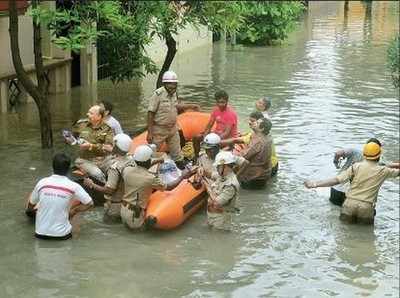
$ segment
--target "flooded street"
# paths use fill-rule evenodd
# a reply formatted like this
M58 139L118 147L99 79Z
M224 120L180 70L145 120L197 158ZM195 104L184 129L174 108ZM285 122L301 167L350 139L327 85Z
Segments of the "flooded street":
M399 160L399 93L392 85L386 66L386 50L399 25L399 5L395 2L372 1L371 16L363 3L354 0L346 14L342 2L311 3L308 15L282 45L271 47L232 47L219 42L213 44L212 48L200 48L188 54L179 54L173 68L180 77L179 96L201 104L207 112L214 105L213 95L217 89L225 89L230 95L231 103L239 114L241 131L247 130L247 116L254 108L254 101L262 95L272 97L272 131L280 163L279 175L269 182L266 189L255 191L241 190L242 212L236 219L234 233L211 233L205 225L206 215L203 209L178 230L167 232L132 233L121 225L107 225L102 222L102 208L84 214L79 238L63 242L47 242L34 239L34 228L23 213L24 200L39 178L50 174L52 153L60 150L75 153L62 143L60 130L85 114L90 104L99 99L111 99L115 106L115 117L120 120L124 129L131 131L145 123L146 100L153 91L156 78L150 77L141 84L131 82L115 86L106 81L99 82L96 90L73 89L71 94L53 96L55 150L41 150L39 140L38 117L34 103L21 106L16 113L0 116L0 236L0 297L332 297L399 297L399 180L387 180L380 190L374 227L346 225L339 221L340 208L329 203L329 188L308 191L302 184L305 179L324 179L336 174L332 153L339 148L360 148L369 137L376 137L383 142L383 162Z

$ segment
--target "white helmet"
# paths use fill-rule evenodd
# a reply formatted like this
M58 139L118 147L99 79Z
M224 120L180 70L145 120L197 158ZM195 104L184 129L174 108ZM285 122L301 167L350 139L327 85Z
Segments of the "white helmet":
M113 140L114 140L115 144L120 150L124 152L128 152L130 148L131 142L132 141L130 137L127 134L121 133L115 136Z
M169 82L174 83L178 83L178 79L177 74L173 71L167 71L163 74L162 78L162 82L165 83Z
M236 157L229 151L220 151L216 156L214 164L215 167L222 165L236 163Z
M145 162L149 160L152 156L153 152L152 148L148 145L141 145L137 147L133 155L133 159L136 161L141 162Z
M219 143L220 145L221 140L220 136L215 133L210 133L206 135L202 144L202 147L206 148L204 149L209 149L214 147L218 147Z

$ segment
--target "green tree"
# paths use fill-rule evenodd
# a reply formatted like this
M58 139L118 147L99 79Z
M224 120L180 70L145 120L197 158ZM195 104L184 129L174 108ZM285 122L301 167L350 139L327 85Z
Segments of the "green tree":
M240 28L237 36L238 42L246 44L254 44L258 45L265 44L271 45L275 41L279 41L284 40L293 29L294 29L296 22L305 8L303 3L295 1L243 1L241 3L243 16L245 25Z
M400 37L398 34L392 41L389 46L387 52L387 56L388 66L391 72L392 76L393 84L397 89L400 85L400 57L399 53L400 49Z
M98 31L95 24L100 20L116 28L126 28L126 30L133 30L130 25L120 13L120 7L119 2L99 1L89 1L82 3L76 2L70 10L51 10L40 8L40 0L35 0L31 1L32 5L30 11L33 21L33 30L34 60L36 72L37 84L28 76L23 66L20 54L18 35L18 13L16 5L16 0L9 0L9 29L10 43L13 63L18 79L27 92L34 100L38 108L40 122L41 140L42 148L51 148L53 145L52 122L50 110L50 103L48 99L47 84L45 75L41 45L41 28L48 28L53 34L53 42L61 48L76 51L95 41L100 36L106 34L106 32Z

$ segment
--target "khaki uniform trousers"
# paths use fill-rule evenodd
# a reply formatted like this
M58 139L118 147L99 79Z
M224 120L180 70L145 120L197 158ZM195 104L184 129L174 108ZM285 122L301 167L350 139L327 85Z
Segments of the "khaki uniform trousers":
M96 180L105 184L106 182L106 176L105 174L111 165L113 161L112 156L106 156L108 157L91 160L89 160L81 158L77 158L75 161L75 165L79 168L81 169L91 177L95 178Z
M135 213L135 209L133 205L124 201L123 201L120 212L122 223L126 225L129 229L136 230L142 229L144 226L145 214L145 210L139 207L138 208L136 212Z
M110 200L106 200L106 202L104 204L104 208L103 221L106 223L120 223L121 221L121 203L119 202L114 202Z
M373 224L374 222L375 209L373 204L368 202L360 201L347 198L344 202L341 210L340 219L343 221L350 223L354 223Z
M184 159L181 152L180 139L178 130L174 127L160 126L155 125L153 128L153 143L156 144L158 149L165 141L168 146L169 153L171 157L174 161L178 161Z
M210 212L208 209L207 214L207 223L210 228L213 228L217 230L230 231L232 228L232 214L229 212L224 211L220 212Z

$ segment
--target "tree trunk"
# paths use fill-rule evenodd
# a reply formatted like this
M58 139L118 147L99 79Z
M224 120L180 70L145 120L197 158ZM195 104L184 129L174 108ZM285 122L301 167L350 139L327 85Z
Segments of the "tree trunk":
M167 52L165 59L159 74L157 81L156 88L160 88L162 85L162 77L165 72L168 71L174 59L175 55L177 51L177 44L171 33L168 31L165 37L166 44L168 49Z
M41 49L41 42L40 25L33 22L34 32L34 45L35 63L38 86L31 80L24 69L20 54L18 35L19 37L19 27L18 13L16 5L16 0L9 0L9 27L10 43L13 63L18 79L24 88L34 100L38 108L40 121L41 139L42 148L50 148L53 146L53 142L50 110L46 92L46 82ZM38 4L38 0L33 0L32 4L35 8Z

